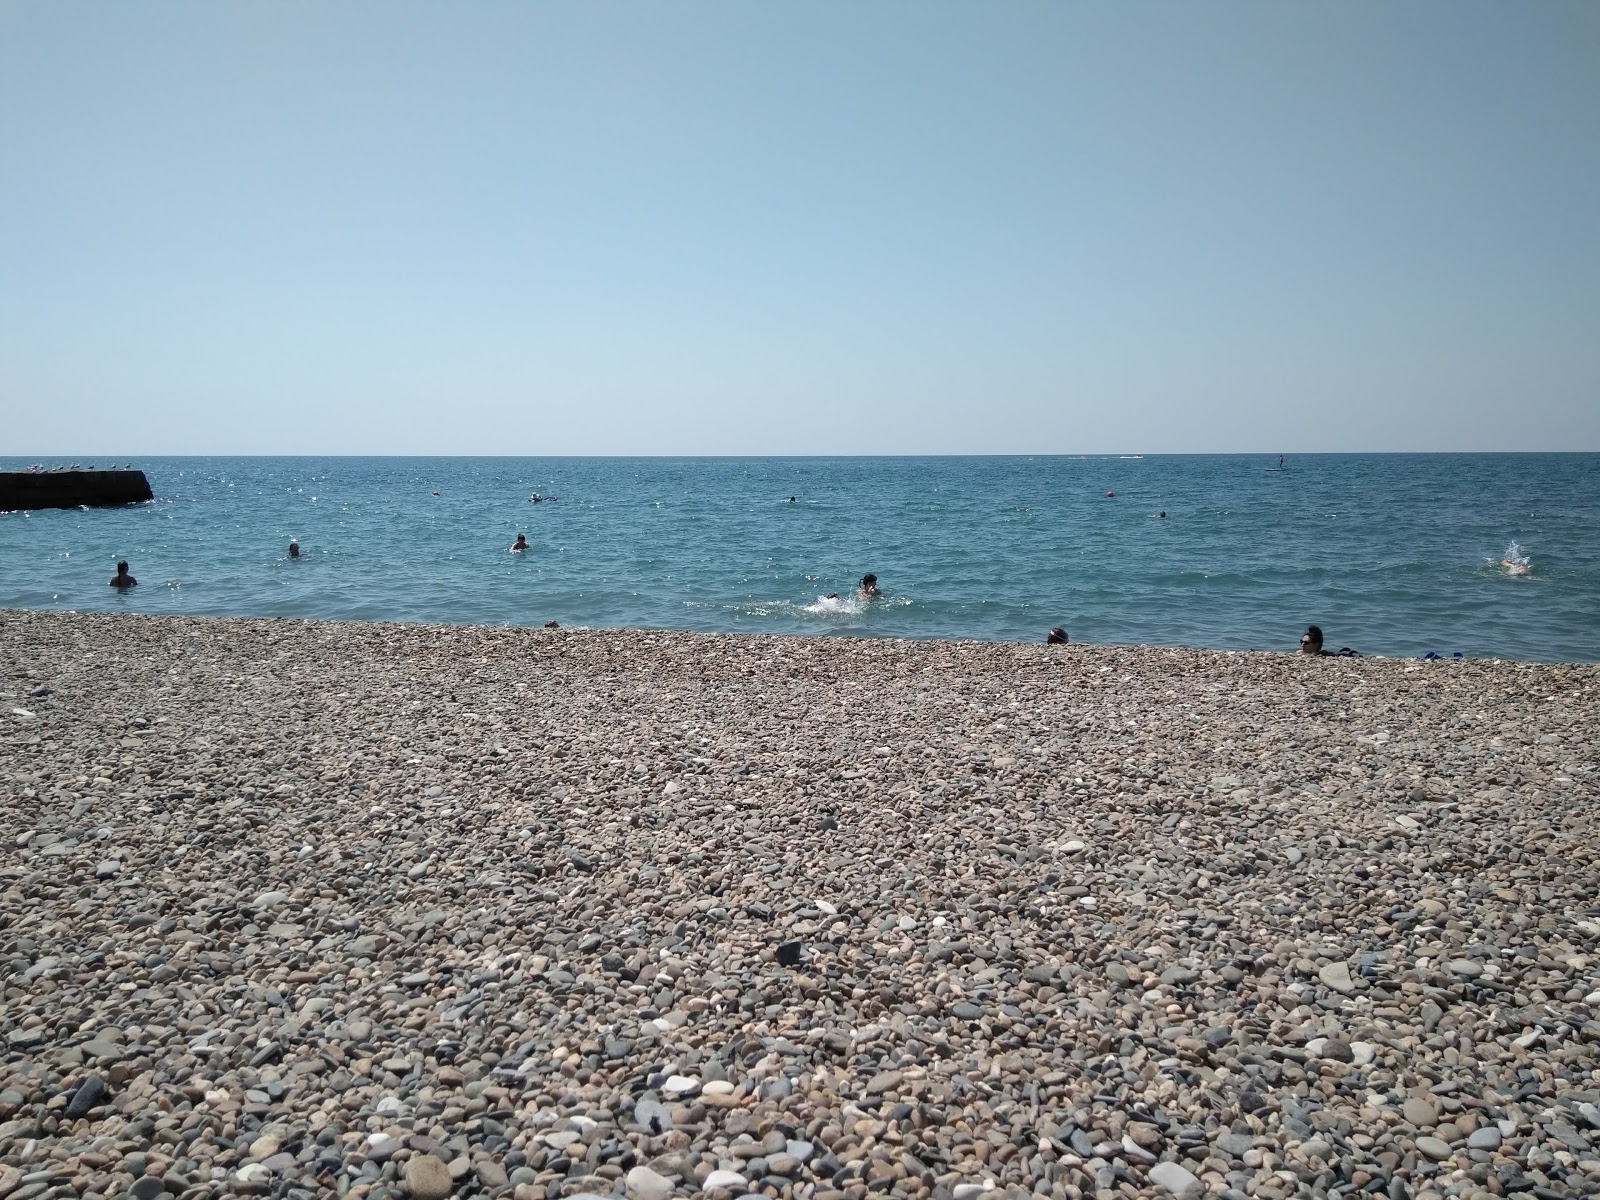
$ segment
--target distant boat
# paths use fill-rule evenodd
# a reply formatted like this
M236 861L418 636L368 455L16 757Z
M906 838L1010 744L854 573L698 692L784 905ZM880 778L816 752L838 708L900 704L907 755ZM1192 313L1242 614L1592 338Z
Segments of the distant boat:
M1142 455L1124 455L1119 457L1124 460L1141 460L1145 457Z

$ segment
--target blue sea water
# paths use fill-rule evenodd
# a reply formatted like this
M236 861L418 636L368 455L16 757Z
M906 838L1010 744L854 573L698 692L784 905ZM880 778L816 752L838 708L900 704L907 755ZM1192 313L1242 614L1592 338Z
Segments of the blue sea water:
M553 619L571 626L1034 641L1059 624L1077 641L1292 650L1308 622L1322 625L1329 645L1391 655L1438 653L1548 660L1600 661L1600 454L1293 456L1281 473L1269 456L786 458L142 458L157 499L149 505L0 514L0 607L534 625ZM116 559L129 558L141 586L124 595L106 586ZM857 604L853 588L863 571L878 574L884 598ZM1529 560L1531 573L1512 576L1500 563L1509 554ZM506 552L517 532L528 534L530 553ZM0 458L0 469L25 469L28 460ZM292 535L304 550L298 561L285 553ZM534 492L560 500L530 504Z

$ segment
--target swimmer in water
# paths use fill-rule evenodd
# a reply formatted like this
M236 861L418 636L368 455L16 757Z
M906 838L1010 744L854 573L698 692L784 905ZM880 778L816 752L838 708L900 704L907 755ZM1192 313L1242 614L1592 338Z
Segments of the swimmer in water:
M792 504L797 502L797 498L795 496L791 496L788 502Z
M126 590L137 585L137 580L129 572L129 563L124 560L119 560L116 567L116 574L109 582L109 586L122 590Z
M293 559L298 559L300 556L300 549L296 539L291 537L288 548L288 556Z
M880 595L876 574L868 573L862 577L858 595L863 600L870 600L876 598Z
M1069 637L1067 631L1061 627L1055 627L1050 630L1046 639L1046 644L1051 645L1064 645L1069 644Z
M513 553L526 551L530 548L525 534L519 533L514 543L508 550Z
M1532 564L1524 560L1508 557L1501 560L1501 565L1509 576L1523 577L1530 575L1532 570Z

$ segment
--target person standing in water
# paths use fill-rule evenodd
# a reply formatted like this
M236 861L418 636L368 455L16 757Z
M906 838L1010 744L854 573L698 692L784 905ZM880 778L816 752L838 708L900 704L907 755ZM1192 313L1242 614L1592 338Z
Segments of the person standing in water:
M137 586L137 580L129 572L129 563L125 560L119 560L116 566L116 575L108 582L110 586L122 591Z
M296 539L291 537L288 548L288 556L292 559L298 559L300 556L300 549Z
M526 551L530 548L524 533L519 533L514 543L509 549L513 553Z
M868 573L862 577L858 594L860 599L867 600L878 598L880 594L876 574Z

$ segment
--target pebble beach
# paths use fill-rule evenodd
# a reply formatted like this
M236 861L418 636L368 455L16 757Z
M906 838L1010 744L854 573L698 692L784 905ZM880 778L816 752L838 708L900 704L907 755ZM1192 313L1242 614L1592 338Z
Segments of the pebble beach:
M809 1200L1251 1196L1578 1197L1600 1194L1600 666L1359 659L1193 650L11 612L0 615L0 1198L209 1196L767 1198Z

